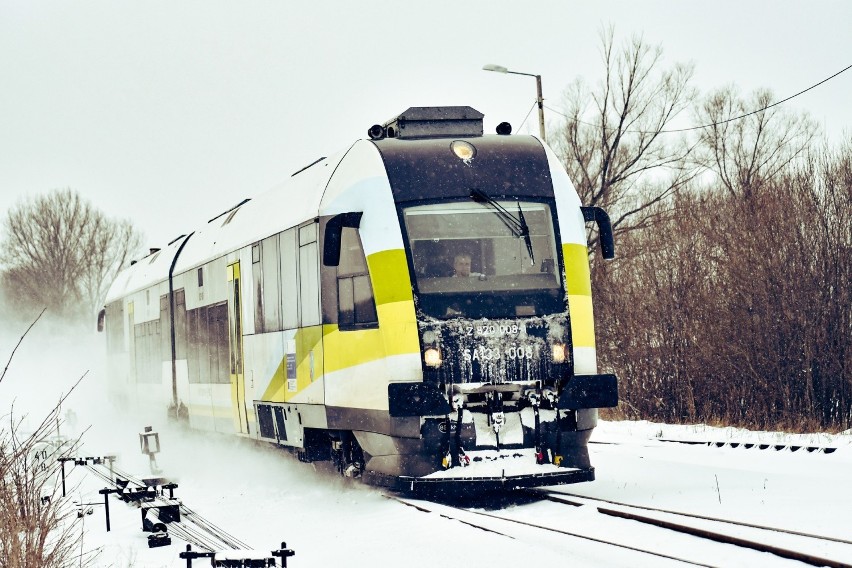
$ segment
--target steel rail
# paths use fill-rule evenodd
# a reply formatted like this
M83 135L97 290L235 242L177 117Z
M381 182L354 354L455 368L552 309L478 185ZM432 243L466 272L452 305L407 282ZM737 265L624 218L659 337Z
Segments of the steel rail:
M209 551L217 549L216 542L193 530L190 526L178 522L176 523L170 523L170 533L181 538L184 541L197 547ZM98 470L94 465L86 465L90 472L104 481L116 487L115 481L107 474ZM145 487L144 484L138 481L133 481L129 479L135 485L139 487ZM123 476L121 473L114 468L113 471Z
M496 534L515 540L515 537L480 525L459 519L450 517L444 514L438 513L442 518L453 520L477 529ZM435 511L397 497L386 495L383 496L386 498L397 501L406 506L411 507L421 512L433 513Z
M193 522L206 530L221 541L221 543L233 549L250 549L249 545L240 540L235 536L229 533L211 521L207 519L183 503L180 503L181 514L191 519ZM136 477L114 466L113 471L139 486L146 486L141 478Z
M663 513L710 521L787 534L819 540L824 540L843 544L852 545L852 541L830 536L820 535L771 526L760 525L739 521L658 508L621 502L571 493L549 490L530 489L527 493L543 496L550 500L580 507L584 504L553 497L556 495L583 499L605 503L618 506L650 511Z
M832 568L852 568L851 564L797 551L695 527L604 507L595 507L601 514L644 523L713 541L773 554L780 557L795 560L815 566L826 566ZM776 532L820 540L829 541L852 545L851 541L807 533L758 525L736 521L668 510L645 506L633 505L597 498L587 497L571 493L555 492L556 495L563 495L616 505L621 507L639 509L720 523L746 527L771 532ZM556 497L547 491L531 490L527 493L542 495L549 500L573 506L581 506L585 504Z
M446 505L447 507L470 514L483 516L489 518L565 535L606 545L613 546L631 551L654 556L687 564L707 568L717 568L716 566L697 562L648 550L601 539L533 523L499 516L494 514ZM391 495L383 494L386 498L397 501L404 505L412 507L422 512L436 513L437 511L416 503L412 503L404 499ZM440 513L442 517L460 522L479 529L498 534L514 539L514 537L499 532L492 529Z
M639 522L722 543L763 552L767 552L783 558L794 560L815 566L826 566L832 568L852 568L852 564L850 564L775 546L698 528L617 510L601 507L596 508L602 514Z
M169 523L171 532L189 543L209 551L219 550L228 548L236 550L249 548L251 547L182 503L178 503L182 517L190 522L188 524L181 521L174 523ZM141 479L128 473L120 468L113 467L112 471L136 486L141 488L148 487ZM87 465L87 469L106 482L116 487L115 481L107 474L97 469L96 465ZM175 504L158 495L155 499L167 504Z

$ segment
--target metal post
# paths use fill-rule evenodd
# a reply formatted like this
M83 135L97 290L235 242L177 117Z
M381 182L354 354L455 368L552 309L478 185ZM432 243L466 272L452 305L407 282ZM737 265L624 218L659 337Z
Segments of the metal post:
M109 503L108 498L110 493L116 493L120 491L117 489L113 489L105 488L97 492L104 495L104 499L106 522L106 531L110 532L111 528L110 524Z
M537 100L539 116L539 120L540 134L542 141L546 143L545 126L544 118L543 101L542 86L541 79L541 75L535 75L537 90Z
M65 461L64 459L60 459L61 467L62 489L63 494L63 498L66 497L66 488L65 469L64 467Z
M286 542L281 541L281 549L271 552L274 557L281 557L281 568L287 568L287 558L295 555L295 552L287 548Z
M172 386L172 403L174 407L175 417L176 422L180 421L180 413L177 386L176 332L175 309L175 294L173 278L174 270L178 259L187 242L194 235L194 231L182 241L177 250L172 260L168 273L169 295L169 307L170 339Z
M110 491L106 489L105 491L101 491L104 495L105 502L104 503L105 507L106 525L106 532L110 532L111 529L110 524L110 517L108 499Z
M537 103L539 115L539 123L540 137L546 144L545 124L544 120L543 99L541 79L541 75L514 71L510 71L506 67L490 64L484 65L482 70L519 75L530 76L536 78L537 96Z

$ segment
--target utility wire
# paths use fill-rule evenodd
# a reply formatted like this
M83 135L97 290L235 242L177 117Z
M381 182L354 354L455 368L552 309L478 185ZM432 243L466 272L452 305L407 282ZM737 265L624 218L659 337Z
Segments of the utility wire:
M805 89L786 98L745 114L710 124L680 129L662 130L657 133L675 133L703 129L724 124L745 118L784 103L805 93L823 84L850 69L852 65L850 65L845 68L815 84ZM556 109L546 106L544 107L549 110L564 117L566 119L590 126L598 126L598 125L576 120ZM634 130L628 130L624 132L629 132L645 134L654 134L655 132L640 131Z
M535 107L538 101L536 100L533 104L522 122L518 128L519 133L521 129L524 125ZM557 112L559 111L555 111L553 112Z

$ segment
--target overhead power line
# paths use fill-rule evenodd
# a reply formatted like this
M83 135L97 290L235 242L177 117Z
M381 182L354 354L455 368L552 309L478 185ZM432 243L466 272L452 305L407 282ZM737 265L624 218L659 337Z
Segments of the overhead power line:
M679 129L662 130L658 133L672 133L683 132L707 128L739 120L782 104L807 92L827 82L852 68L852 64L845 68L809 87L786 98L745 114L705 125ZM546 106L547 109L568 119L583 124L591 126L597 126L597 125L573 119L559 110ZM629 130L625 132L648 133L653 133L643 131Z
M530 109L522 122L518 128L518 133L522 129L527 120L534 109L538 102L537 99L530 108Z

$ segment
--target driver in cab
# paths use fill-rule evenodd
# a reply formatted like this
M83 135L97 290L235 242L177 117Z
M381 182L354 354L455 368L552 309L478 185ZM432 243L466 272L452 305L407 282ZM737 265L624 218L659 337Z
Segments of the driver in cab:
M485 280L485 274L475 272L471 272L471 255L466 253L462 253L455 256L453 266L454 272L452 276L462 278L475 278L481 280Z
M466 252L455 255L453 263L453 278L466 279L476 279L482 281L486 279L486 274L471 271L472 261L472 256ZM446 316L462 316L464 311L458 302L456 302L447 307Z

